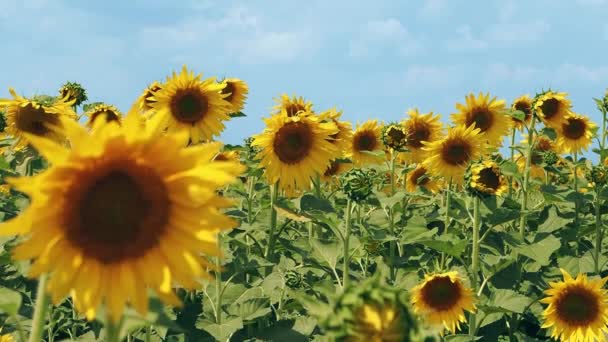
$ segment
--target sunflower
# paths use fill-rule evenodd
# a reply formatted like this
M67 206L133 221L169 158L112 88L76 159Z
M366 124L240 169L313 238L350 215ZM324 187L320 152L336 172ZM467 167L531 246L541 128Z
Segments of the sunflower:
M120 124L122 115L120 111L115 107L111 105L99 104L94 107L93 109L89 110L86 114L88 117L87 126L92 127L95 120L101 117L107 122L114 121Z
M593 133L597 126L589 120L589 118L585 116L572 113L574 114L569 115L557 130L558 131L557 144L562 151L568 153L577 153L588 149L592 142Z
M151 97L156 102L151 104L156 115L161 117L160 130L167 128L168 132L177 131L189 132L184 143L190 142L195 143L206 141L221 133L225 127L223 121L230 119L229 114L233 108L220 92L227 85L215 83L215 78L211 78L201 81L201 74L196 76L184 66L180 74L173 73L172 77L168 78L165 84Z
M222 81L225 86L220 92L224 95L228 95L223 99L229 102L232 107L231 109L231 113L237 113L242 111L244 107L246 98L249 91L248 85L243 81L239 79L235 78L229 78Z
M14 148L18 150L27 146L29 142L28 136L44 137L60 143L65 140L64 136L60 134L55 130L51 130L49 126L54 126L61 125L60 120L64 116L75 120L77 116L71 107L73 102L66 102L61 99L50 105L44 105L17 95L13 88L9 88L9 92L13 97L13 99L0 99L0 107L6 106L5 121L6 119L6 128L2 135L11 136L16 139Z
M154 108L153 107L152 104L156 102L154 98L155 93L161 89L162 87L160 83L154 80L143 92L139 97L136 102L137 106L141 112L146 112Z
M461 125L449 129L446 136L443 139L432 142L424 142L425 147L422 149L428 153L428 157L421 163L431 174L445 177L447 179L452 178L456 183L460 183L467 167L471 161L479 158L483 151L483 137L481 136L479 128L474 128L472 125L467 127Z
M470 176L468 180L468 188L474 193L482 195L495 195L500 196L508 190L508 183L506 178L502 173L499 166L495 161L489 159L473 164L470 169Z
M213 160L216 161L227 161L240 162L240 155L238 151L232 150L234 151L226 151L220 152L215 156Z
M532 100L528 94L521 96L514 100L511 106L512 110L517 110L523 112L525 116L523 120L519 120L514 117L511 117L514 129L523 130L525 126L530 123L532 116Z
M403 326L400 311L393 305L387 304L383 305L373 304L362 304L354 313L354 318L352 332L346 341L351 342L400 342L404 340L406 332Z
M607 278L588 280L585 274L580 274L574 279L565 270L561 269L564 280L557 282L550 282L550 288L545 291L547 297L539 301L548 305L543 313L544 323L542 328L552 328L551 336L562 341L580 342L589 341L605 341L605 335L608 331L608 294L603 288Z
M330 182L335 180L342 174L352 168L352 163L335 159L330 162L330 163L321 177L322 180L326 182Z
M338 153L337 147L329 141L331 136L337 133L338 129L332 122L320 122L317 117L305 114L290 116L278 114L265 119L266 127L262 134L255 135L252 145L258 147L262 150L258 155L261 159L260 165L265 168L265 173L269 183L274 184L278 182L280 188L286 191L288 195L292 195L297 190L310 190L311 178L318 174L322 175L330 164L330 160L336 157Z
M379 163L383 160L384 155L375 155L374 152L378 153L383 151L383 144L381 138L382 134L381 129L376 120L370 120L360 125L358 124L353 136L347 156L351 158L355 166L363 166L363 165Z
M460 328L460 324L466 321L464 311L474 312L476 308L474 301L474 294L472 290L464 284L458 273L453 271L438 274L426 275L424 281L412 289L411 301L413 306L414 312L425 318L427 322L433 325L443 324L445 328L453 333Z
M95 317L98 306L103 302L111 319L117 321L121 316L127 301L141 314L145 316L148 309L147 288L154 290L163 301L172 305L181 305L171 288L178 284L191 289L200 287L196 279L210 277L204 269L213 267L201 254L219 256L216 239L217 232L234 227L236 223L220 212L232 202L217 195L216 190L232 182L244 168L236 162L211 162L220 147L217 142L183 149L179 144L186 132L159 135L154 120L142 128L138 113L133 109L120 126L115 123L103 124L97 121L90 133L74 121L62 118L63 131L70 141L71 149L34 135L26 134L32 145L53 165L37 176L6 179L16 189L28 195L31 200L29 207L15 218L0 224L0 235L24 235L28 238L14 249L15 259L34 259L28 274L34 278L44 273L49 274L47 290L55 304L59 304L66 295L71 294L76 308L90 320Z
M333 108L319 114L320 119L324 121L328 121L332 122L336 125L338 129L338 133L332 135L330 141L335 145L336 145L340 153L344 153L348 151L352 142L352 138L353 134L352 129L352 124L347 121L341 121L340 119L343 112Z
M544 179L545 175L545 171L543 165L544 160L543 157L546 152L553 152L557 154L562 153L561 147L554 141L546 135L538 135L532 150L532 155L530 167L530 176L533 178ZM518 168L522 172L525 170L526 158L524 154L520 153L516 160ZM528 141L527 135L524 135L522 143L525 147L528 144L527 139Z
M423 165L419 164L416 168L411 171L407 173L405 187L408 192L415 192L419 187L424 188L431 192L436 193L441 189L442 185L441 180L435 179L428 174L426 169Z
M534 105L534 110L545 124L546 125L556 129L560 127L570 113L571 107L571 102L567 97L567 93L557 93L549 91L538 97L538 98Z
M277 105L274 106L272 114L278 114L283 113L288 116L294 116L301 112L310 114L314 114L313 105L310 101L306 101L303 97L294 96L290 98L287 94L282 94L280 98L276 99Z
M485 141L490 145L495 147L501 145L504 136L508 134L512 123L508 115L505 114L506 108L504 100L496 100L496 97L490 98L489 94L482 95L481 91L476 99L475 94L469 94L466 98L465 104L456 103L456 107L460 113L452 114L452 119L457 125L472 126L479 129Z
M8 334L5 334L0 336L0 342L13 342L15 341L12 335Z
M10 191L11 187L9 184L4 184L0 185L0 194L6 196L10 195Z
M400 154L400 159L409 163L418 163L423 160L426 152L423 149L423 141L431 142L439 139L442 134L442 125L439 121L440 117L439 115L436 116L431 112L424 114L420 114L417 108L408 110L407 114L410 117L402 122L407 132L407 140L406 147L408 151Z

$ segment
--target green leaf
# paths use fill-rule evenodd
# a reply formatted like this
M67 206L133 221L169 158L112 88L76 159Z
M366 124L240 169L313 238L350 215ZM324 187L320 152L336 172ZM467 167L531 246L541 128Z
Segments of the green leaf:
M311 194L307 194L302 196L300 200L300 209L303 211L314 211L331 212L335 211L330 201L325 199L318 198Z
M495 308L499 311L505 312L522 313L525 311L526 307L532 303L532 299L516 292L508 289L498 289L493 291L489 306L491 306Z
M6 288L0 288L0 311L4 312L10 315L15 315L17 314L22 302L22 297L20 293L16 291Z
M460 257L464 251L467 245L467 241L459 239L455 236L451 234L444 234L434 239L422 241L418 242L424 245L437 251L445 253L456 257Z
M516 163L511 161L503 161L500 166L501 170L502 173L506 176L512 176L520 174L519 169Z
M561 246L560 240L553 235L549 235L549 236L542 240L533 244L523 245L514 248L517 252L530 258L538 262L540 265L545 266L549 264L551 255Z
M514 118L519 121L524 121L526 116L524 112L519 110L511 110L513 111L508 111L508 114Z
M325 261L332 269L335 269L338 261L339 256L343 254L342 250L343 250L342 246L336 243L323 243L318 240L312 240L311 243L313 251L313 255L318 259Z
M246 115L242 112L237 112L233 113L231 113L228 115L232 118L241 117L246 117Z
M235 304L233 310L230 310L232 314L236 315L242 318L243 322L251 321L264 316L271 312L269 305L269 300L266 298L254 298L256 299L251 299L239 304Z
M550 233L554 231L565 227L568 223L572 222L572 219L563 218L558 215L557 208L554 206L552 206L547 209L548 216L546 220L538 227L538 231L545 233Z
M565 256L558 259L558 266L564 269L570 274L575 275L581 273L589 273L594 272L594 258L590 252L580 257L574 256Z
M554 128L545 127L541 130L541 134L544 135L548 136L551 140L555 140L557 138L557 134Z
M213 336L216 340L221 341L228 341L231 336L238 330L243 328L243 322L241 317L234 317L230 319L225 321L224 321L219 326L217 323L206 320L203 320L196 322L196 327L206 331Z
M480 340L484 337L480 336L477 336L473 338L472 339L469 335L463 334L458 334L454 335L450 335L445 337L445 341L456 342L467 342Z
M400 202L405 198L406 194L405 192L399 192L392 196L388 197L389 196L384 196L384 193L380 192L378 194L378 198L382 207L385 208L391 208L396 204Z

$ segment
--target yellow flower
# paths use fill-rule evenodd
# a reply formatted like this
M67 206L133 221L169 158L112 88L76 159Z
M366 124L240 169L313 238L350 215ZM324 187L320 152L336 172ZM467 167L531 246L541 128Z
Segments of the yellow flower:
M127 301L143 316L148 310L147 288L152 289L166 304L181 305L172 288L179 285L192 289L201 287L197 279L210 277L205 268L212 267L204 255L219 256L216 238L217 232L232 228L237 224L223 214L222 210L230 206L232 202L219 196L216 191L234 180L244 169L239 163L211 161L221 146L217 143L184 148L179 143L187 133L160 135L154 120L143 127L135 107L120 126L114 122L106 124L97 121L90 132L71 120L62 117L63 133L69 138L71 149L37 136L26 134L27 139L51 164L50 168L36 176L6 179L17 189L31 198L30 206L15 218L0 224L0 235L23 235L27 237L14 251L14 257L21 260L34 259L28 276L37 277L44 273L49 274L47 290L56 305L67 295L71 295L76 308L91 320L102 301L112 320L119 320Z
M592 142L593 131L597 126L590 121L588 117L573 113L567 117L563 123L557 128L558 133L557 144L562 151L568 153L577 153L588 149Z
M201 81L201 74L196 76L184 66L180 74L173 73L172 77L168 78L166 82L161 89L155 92L152 98L156 102L151 104L154 112L152 116L161 116L159 129L170 132L181 131L188 132L184 144L188 143L188 138L193 144L210 140L221 133L225 126L223 122L230 119L229 114L233 108L220 92L226 85L216 83L214 77Z
M512 123L508 115L506 115L506 107L505 100L496 100L496 97L490 98L489 94L484 95L480 92L477 99L474 94L469 94L466 98L465 104L456 103L456 107L460 112L452 115L452 119L456 125L473 126L479 129L484 140L490 145L495 147L501 145L504 137L508 134Z
M9 184L4 184L0 185L0 194L5 195L10 195L10 191L11 187Z
M435 179L428 174L426 169L422 164L418 164L415 169L407 173L406 179L406 183L405 187L408 192L415 192L419 187L424 188L429 191L436 193L442 188L442 180Z
M560 127L570 113L571 106L571 102L567 97L567 93L556 93L549 91L538 98L534 106L534 110L545 124L546 125L556 129Z
M333 144L337 146L339 153L343 154L347 152L351 145L352 141L353 132L352 131L352 124L347 121L343 121L339 120L343 113L334 108L332 108L320 114L319 116L320 120L332 122L336 125L338 129L338 133L332 135L330 140Z
M87 126L91 127L93 126L93 122L99 118L103 119L107 122L114 121L120 124L122 115L120 111L115 107L111 105L99 104L92 109L85 113L88 117Z
M484 161L477 163L471 167L471 172L470 187L475 190L485 194L500 196L508 190L508 183L506 178L502 174L500 168L496 162L492 160L484 160Z
M606 341L605 335L608 331L608 301L607 292L603 288L607 278L588 280L585 274L580 274L574 279L562 268L563 281L549 283L550 288L545 291L546 297L539 302L548 304L543 313L544 324L541 328L551 328L551 336L562 341L578 342L597 341Z
M240 156L238 151L222 151L224 152L220 152L214 157L213 161L225 161L240 162Z
M424 145L423 142L432 142L441 138L443 127L439 115L435 115L431 112L424 114L420 114L418 109L410 109L407 113L409 118L403 121L403 124L407 133L407 140L406 147L408 151L400 154L400 159L408 163L420 163L424 158L426 153L423 149Z
M328 182L335 181L338 176L352 168L352 163L348 162L343 162L336 160L332 160L321 177L323 181Z
M246 83L240 79L234 78L229 78L222 81L222 83L226 86L221 90L221 94L226 95L223 99L227 101L232 105L231 113L235 113L240 112L243 110L249 89Z
M530 168L530 177L540 179L544 179L545 175L545 171L543 167L543 155L545 152L552 151L559 154L563 152L555 142L545 135L536 135L536 141L532 150L532 156ZM524 154L520 153L516 159L516 162L521 173L525 170L526 158ZM522 143L525 147L527 144L527 135L524 135Z
M15 341L12 335L8 334L3 334L5 335L0 336L0 342L13 342Z
M137 100L136 103L137 108L143 113L144 113L154 108L153 107L152 104L156 102L154 98L155 93L161 89L162 87L160 83L154 80L143 92Z
M513 117L512 116L512 121L515 128L519 130L523 130L525 126L530 123L532 116L532 98L527 94L521 96L514 100L511 106L512 110L517 110L523 112L525 116L524 120L519 120Z
M314 114L313 108L313 104L302 97L294 96L290 98L287 94L282 94L280 98L274 100L278 103L273 108L272 114L282 114L289 116L295 116L302 112L309 114Z
M383 305L371 304L364 304L356 310L354 314L353 330L351 335L345 340L351 342L400 342L404 340L404 335L405 331L402 325L401 316L398 309L392 305L388 304Z
M377 153L383 151L383 144L381 138L381 128L378 124L377 120L370 120L360 125L358 124L353 136L351 146L346 155L351 158L355 166L363 166L369 164L376 164L382 162L384 158L384 155L375 155L370 153Z

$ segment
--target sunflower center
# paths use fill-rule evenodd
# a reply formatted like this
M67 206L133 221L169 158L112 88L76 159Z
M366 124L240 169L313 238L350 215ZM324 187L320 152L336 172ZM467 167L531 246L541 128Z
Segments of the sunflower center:
M570 118L567 123L563 125L563 133L567 138L575 140L580 138L585 135L586 129L586 125L584 121L580 119Z
M235 95L235 92L236 88L233 84L232 82L227 82L226 85L221 91L222 94L228 94L228 96L223 99L226 101L231 102L231 101Z
M390 137L391 141L397 144L398 144L406 139L406 135L402 128L398 127L390 127L387 131L387 135Z
M376 146L377 143L376 138L373 133L369 132L364 132L362 133L357 135L354 139L354 145L357 151L373 151Z
M494 169L490 167L491 168L485 168L480 171L479 172L479 182L486 188L495 190L499 188L500 183L500 179L498 174L496 173Z
M413 184L416 185L423 185L429 182L430 178L428 177L422 177L426 175L426 171L427 171L424 167L420 167L415 169L412 173L411 179Z
M458 284L453 282L448 275L444 277L436 277L428 282L422 289L422 298L426 304L436 310L442 311L451 309L460 299L461 295L461 290Z
M101 172L92 171L82 172L67 193L66 202L72 206L68 212L66 227L68 241L82 250L84 254L103 263L108 264L142 256L149 250L156 246L167 225L169 214L169 199L165 185L152 169L138 165L123 165Z
M33 134L38 136L42 136L46 134L50 131L46 124L50 124L59 125L59 120L54 115L46 113L43 107L36 108L29 102L25 107L23 107L17 112L16 119L16 125L18 130Z
M430 131L428 125L420 124L422 125L417 125L408 130L407 135L407 145L415 148L419 148L423 147L422 141L427 141L430 135Z
M560 319L576 326L583 326L587 325L593 321L598 317L599 311L598 298L591 293L587 289L580 287L570 287L567 291L556 303L556 311Z
M540 107L542 113L545 119L550 119L558 113L559 107L559 101L556 99L552 98L543 102L541 106Z
M474 123L476 128L478 128L483 132L487 131L491 127L493 123L493 117L491 113L485 109L478 109L472 112L468 119L466 123L468 127Z
M458 139L459 140L449 140L444 143L442 151L442 159L449 164L454 165L461 166L468 163L470 161L471 153L471 148L470 144L466 141Z
M524 113L525 115L525 117L523 121L527 121L530 118L531 114L531 107L529 103L523 102L517 102L515 105L515 109L520 111ZM517 121L520 121L516 119L514 119Z
M306 123L300 122L290 122L281 127L276 134L274 139L273 146L275 153L282 162L288 164L296 164L308 156L312 147L313 141L313 134L310 128Z
M336 160L332 161L324 173L324 176L329 177L333 176L337 174L339 170L339 164Z
M175 95L171 103L171 107L173 115L178 121L192 124L202 119L209 109L209 104L206 96L205 95L193 90L185 90Z

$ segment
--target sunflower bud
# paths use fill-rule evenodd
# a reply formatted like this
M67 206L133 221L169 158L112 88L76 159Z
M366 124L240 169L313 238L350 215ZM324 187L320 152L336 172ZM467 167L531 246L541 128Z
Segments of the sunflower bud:
M508 189L508 184L505 177L502 174L500 168L496 162L492 160L483 160L478 162L471 164L465 173L465 185L467 190L471 195L479 197L486 197L494 195L500 195Z
M352 169L342 175L341 180L342 188L345 193L351 200L356 202L360 202L364 201L367 197L371 195L373 183L370 180L370 175L366 172L362 170L358 169Z
M554 165L559 161L559 157L555 151L549 150L550 151L545 151L542 156L543 160L544 163L550 166Z
M384 126L382 133L382 139L385 146L391 148L396 151L403 151L407 143L407 132L404 126L397 123L394 123Z
M608 169L606 166L599 164L601 165L594 166L591 171L590 174L591 181L598 185L605 185L608 181Z
M303 283L303 277L301 274L294 270L287 270L285 274L285 285L291 289L297 289L302 287Z
M59 92L61 97L65 99L66 102L70 102L74 101L73 105L78 106L84 102L88 99L85 89L79 83L75 82L71 82L67 81L60 89Z

